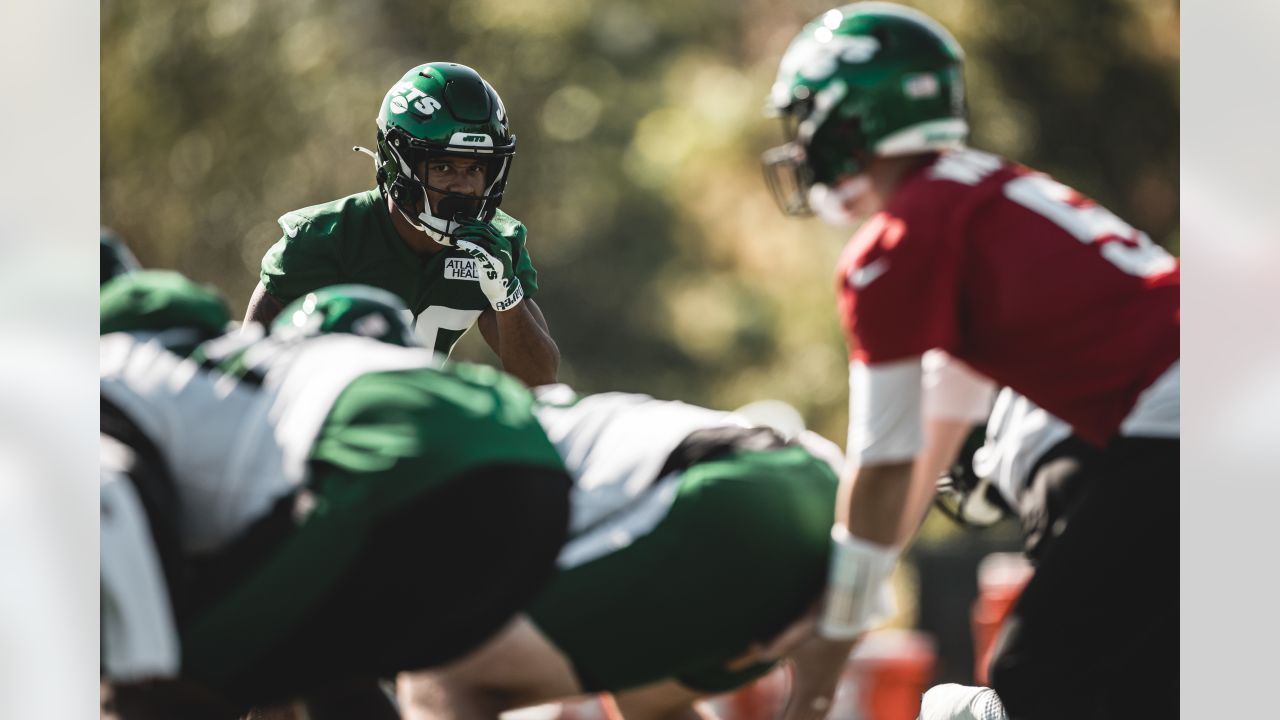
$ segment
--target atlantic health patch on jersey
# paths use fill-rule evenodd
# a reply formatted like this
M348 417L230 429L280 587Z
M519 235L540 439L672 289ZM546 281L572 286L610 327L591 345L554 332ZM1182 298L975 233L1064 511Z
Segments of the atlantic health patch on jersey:
M445 279L458 280L466 280L479 281L479 276L478 260L471 258L448 258L444 264L443 275Z

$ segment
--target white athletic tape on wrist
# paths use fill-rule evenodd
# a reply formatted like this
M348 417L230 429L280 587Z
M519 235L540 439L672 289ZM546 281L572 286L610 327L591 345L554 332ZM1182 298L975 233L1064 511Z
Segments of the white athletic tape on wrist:
M850 535L845 527L837 525L832 528L832 553L829 571L826 601L818 629L821 636L836 640L854 639L874 623L884 618L892 608L892 600L885 583L897 560L899 550L860 539Z

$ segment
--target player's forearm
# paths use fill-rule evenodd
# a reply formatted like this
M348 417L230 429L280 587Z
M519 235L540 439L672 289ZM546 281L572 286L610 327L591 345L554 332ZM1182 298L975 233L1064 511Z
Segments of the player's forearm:
M914 535L931 506L936 490L938 478L955 462L960 449L974 424L967 420L939 419L927 419L924 424L925 445L915 462L912 471L910 495L897 542L904 547Z
M682 707L665 711L659 714L640 714L632 713L623 715L624 720L719 720L718 716L714 713L710 707L699 704L691 704Z
M508 709L495 694L487 692L483 688L467 683L454 682L445 673L414 672L400 674L397 678L397 699L403 720L495 720L504 711Z
M256 322L268 327L284 307L283 303L269 293L260 281L252 294L247 306L246 314L244 320L244 327Z
M606 715L619 715L625 720L716 720L716 716L706 707L699 703L703 693L689 689L674 679L665 679L652 684L619 692L610 697L606 695L601 698L607 710L611 704L616 713L606 711Z
M876 544L887 546L898 544L899 530L904 514L908 510L912 489L912 463L908 461L859 467L841 481L837 509L837 523L845 526L851 535Z
M526 301L507 311L496 313L498 336L496 349L505 371L517 377L531 387L556 382L560 357L558 348L547 330L537 322Z

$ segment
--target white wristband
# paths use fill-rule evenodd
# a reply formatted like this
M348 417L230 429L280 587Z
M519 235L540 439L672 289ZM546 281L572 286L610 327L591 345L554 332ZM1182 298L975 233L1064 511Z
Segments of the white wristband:
M835 640L848 640L856 637L884 616L887 604L884 600L885 584L898 558L897 548L878 545L853 536L841 525L835 525L832 530L832 549L826 601L818 629L820 636Z

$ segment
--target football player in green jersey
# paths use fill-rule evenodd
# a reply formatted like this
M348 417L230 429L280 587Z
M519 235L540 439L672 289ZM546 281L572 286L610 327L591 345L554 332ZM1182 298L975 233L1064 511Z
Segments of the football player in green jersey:
M161 717L200 717L187 704L206 706L215 699L234 710L360 687L401 670L435 666L480 645L524 605L551 572L567 528L569 482L556 451L531 413L534 398L518 381L492 368L461 363L441 368L439 356L419 347L407 324L408 311L393 295L371 288L328 288L302 297L278 319L278 333L226 333L192 346L189 340L218 334L227 322L225 305L209 290L172 274L141 271L109 281L102 290L101 388L104 449L103 478L104 676L119 684L122 714L146 703L173 703Z
M562 384L537 388L537 418L561 454L573 479L570 539L558 557L558 573L521 616L482 649L437 672L400 676L401 710L413 720L480 720L513 708L609 691L627 720L696 717L695 701L745 685L768 672L782 656L792 656L793 718L814 696L806 689L811 673L807 657L790 655L791 643L804 636L816 615L809 615L823 588L828 563L830 517L835 505L840 449L810 432L788 437L770 427L752 426L746 417L630 393L605 393L579 397Z
M531 386L555 381L560 356L543 314L532 298L538 288L537 274L526 246L526 226L500 209L516 145L502 101L493 87L471 68L454 63L432 62L411 69L386 93L377 117L377 152L356 148L375 157L376 189L288 213L278 219L284 235L263 257L260 281L249 302L245 320L269 324L287 303L321 287L354 282L382 288L399 296L414 314L416 331L428 347L447 356L459 338L476 323L505 370Z
M590 692L613 691L628 718L658 717L689 710L696 699L746 684L769 671L794 640L805 636L826 571L840 452L836 446L807 431L791 437L738 415L631 393L604 393L579 397L564 384L536 387L535 416L572 476L570 539L558 557L559 571L521 616L482 648L440 673L401 676L402 710L438 718L494 717L504 709ZM273 323L273 336L350 332L402 345L403 337L387 295L367 288L326 288L297 301ZM794 697L808 700L808 658L792 655Z

